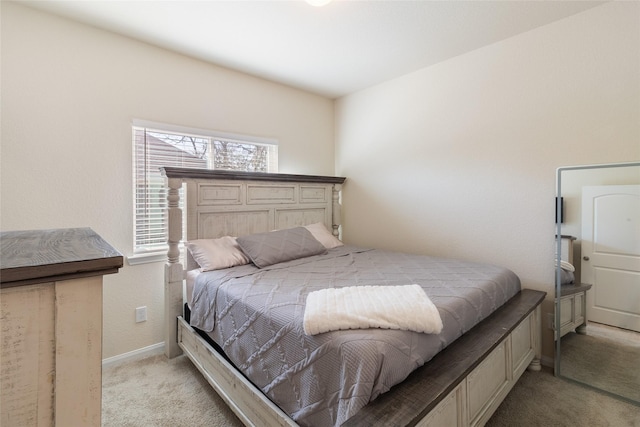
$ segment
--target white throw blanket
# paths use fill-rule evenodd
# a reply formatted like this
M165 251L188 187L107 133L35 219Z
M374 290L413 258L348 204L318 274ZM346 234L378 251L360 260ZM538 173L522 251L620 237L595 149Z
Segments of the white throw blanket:
M418 284L397 286L367 286L324 289L312 292L307 297L303 327L308 336L335 330L378 328L407 330L426 333L440 333L443 326L438 310Z

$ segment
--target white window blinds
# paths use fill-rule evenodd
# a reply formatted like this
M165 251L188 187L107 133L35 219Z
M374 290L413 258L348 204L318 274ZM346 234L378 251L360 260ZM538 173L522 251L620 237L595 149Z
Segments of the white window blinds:
M256 142L238 137L217 136L212 133L202 132L185 132L183 128L178 131L140 126L133 126L133 138L134 164L133 168L134 194L134 253L155 252L165 250L167 241L165 217L166 205L166 192L164 179L160 172L160 167L204 168L262 172L277 172L277 145L272 142ZM184 193L179 199L184 203Z

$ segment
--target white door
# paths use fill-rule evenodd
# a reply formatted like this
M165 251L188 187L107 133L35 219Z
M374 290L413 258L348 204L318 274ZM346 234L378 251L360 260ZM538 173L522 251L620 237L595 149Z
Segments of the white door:
M587 295L587 319L593 321L640 332L640 185L622 185L618 186L599 186L583 187L582 198L582 247L581 282L594 285Z

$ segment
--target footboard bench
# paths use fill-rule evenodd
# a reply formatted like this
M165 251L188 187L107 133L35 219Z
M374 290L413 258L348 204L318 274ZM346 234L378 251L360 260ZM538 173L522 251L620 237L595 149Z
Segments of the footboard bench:
M369 426L481 426L486 423L527 367L531 370L540 370L541 303L547 293L524 289L498 310L410 375L407 379L373 401L344 423L342 427ZM236 370L180 317L178 321L178 344L199 370L246 426L297 426L294 422L241 375L232 375Z
M531 370L540 370L540 304L547 293L524 289L500 309L457 340L412 374L404 381L366 406L345 423L344 427L370 425L399 426L471 426L484 425L527 367Z

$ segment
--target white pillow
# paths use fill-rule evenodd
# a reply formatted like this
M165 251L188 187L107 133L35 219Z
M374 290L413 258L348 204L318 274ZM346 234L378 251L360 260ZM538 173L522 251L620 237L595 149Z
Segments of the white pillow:
M317 240L327 249L331 249L336 247L343 246L343 243L338 239L330 232L328 231L326 227L322 222L317 223L305 226L305 227L313 236Z
M203 271L208 271L215 270L248 264L250 260L242 251L238 245L235 237L227 236L215 239L200 239L187 242L187 247L194 259L200 266Z

